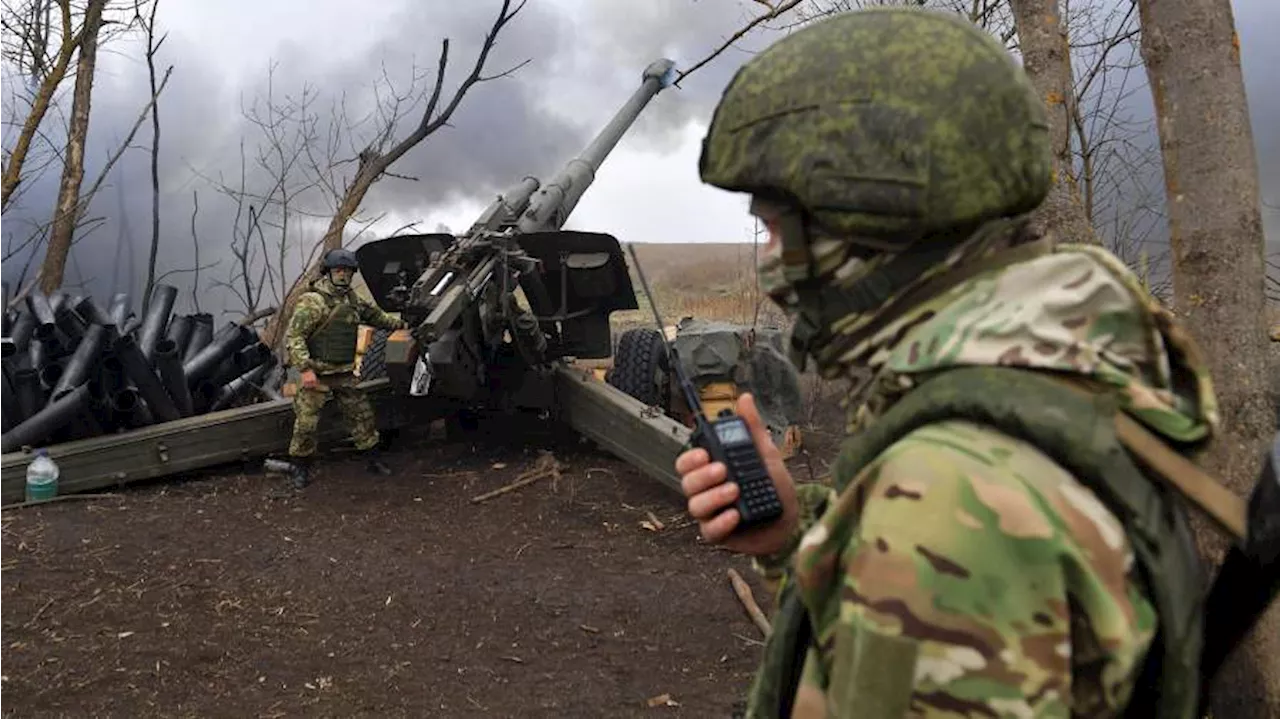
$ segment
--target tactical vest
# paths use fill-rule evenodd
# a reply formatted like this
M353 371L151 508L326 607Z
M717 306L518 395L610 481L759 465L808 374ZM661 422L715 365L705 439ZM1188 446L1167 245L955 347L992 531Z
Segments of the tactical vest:
M1144 474L1120 441L1116 429L1117 401L1107 393L1086 391L1036 372L990 367L944 370L911 391L863 432L846 440L832 472L842 492L859 472L900 438L925 425L950 420L965 420L982 424L1034 445L1095 493L1122 523L1135 552L1139 579L1158 611L1159 627L1125 715L1169 719L1195 719L1197 707L1206 579L1181 498L1166 485ZM807 652L813 640L810 618L791 581L783 589L762 665L751 687L749 717L789 717Z
M319 292L331 312L321 324L307 339L307 348L313 360L335 365L344 365L353 363L355 359L357 339L359 327L359 316L352 303L345 298L331 297Z

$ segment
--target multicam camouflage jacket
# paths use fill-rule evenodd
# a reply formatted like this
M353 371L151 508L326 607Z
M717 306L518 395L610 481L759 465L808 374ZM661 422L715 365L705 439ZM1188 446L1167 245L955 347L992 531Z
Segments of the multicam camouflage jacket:
M310 369L319 374L334 374L352 372L355 361L326 362L314 357L309 344L314 334L330 317L336 306L343 305L349 307L359 322L380 329L395 330L405 326L402 321L361 297L353 290L342 291L335 287L326 276L312 283L310 290L301 295L292 315L286 336L286 347L290 364L300 371ZM355 334L353 329L351 335L351 354L354 358Z
M814 641L798 648L798 692L785 697L787 628L775 632L752 690L747 716L779 716L778 697L794 702L791 717L1100 717L1124 714L1162 623L1167 634L1184 635L1164 650L1169 681L1159 684L1168 693L1193 670L1199 635L1184 623L1196 621L1199 587L1193 548L1159 546L1184 539L1181 524L1150 540L1098 498L1098 480L1130 481L1125 453L1082 446L1101 434L1072 421L1090 414L1039 401L1016 382L991 383L991 376L1079 378L1102 388L1114 405L1169 442L1197 443L1209 437L1218 420L1213 390L1193 344L1114 257L1097 248L1061 245L1043 255L978 274L905 313L849 354L876 370L875 390L850 412L850 433L867 435L940 378L969 371L987 372L986 404L1006 407L1013 426L1036 423L1039 441L1028 441L983 422L949 418L906 428L870 453L852 437L835 467L834 486L802 485L802 525L786 552L757 562L767 578L782 580L783 593L805 612ZM1191 716L1195 689L1185 690L1163 716ZM1152 489L1136 475L1152 505L1131 514L1164 512Z

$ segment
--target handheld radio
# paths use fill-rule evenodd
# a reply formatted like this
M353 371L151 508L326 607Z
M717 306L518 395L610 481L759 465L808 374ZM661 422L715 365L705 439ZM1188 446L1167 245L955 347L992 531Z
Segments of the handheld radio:
M770 522L782 516L782 507L772 480L769 476L745 420L727 408L720 411L714 420L708 420L696 389L684 373L676 351L667 340L663 322L633 246L627 245L639 279L652 308L666 355L678 381L685 400L694 415L695 427L691 437L693 444L707 451L712 461L723 463L727 469L726 481L735 482L739 487L739 496L733 507L739 511L740 521L734 533Z

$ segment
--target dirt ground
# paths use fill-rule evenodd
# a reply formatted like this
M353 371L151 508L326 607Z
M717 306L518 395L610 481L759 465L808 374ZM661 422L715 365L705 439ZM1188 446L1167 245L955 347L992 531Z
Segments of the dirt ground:
M398 473L390 478L370 477L351 455L334 455L307 490L297 494L253 464L128 489L106 499L68 501L4 512L3 521L3 712L5 716L449 716L651 716L728 717L744 693L759 656L762 638L733 593L725 571L733 566L749 581L767 613L770 599L743 558L702 545L676 494L590 446L534 436L507 443L491 435L446 442L418 430L401 437L388 457ZM547 479L477 504L470 498L510 483L548 447L567 468L558 480Z

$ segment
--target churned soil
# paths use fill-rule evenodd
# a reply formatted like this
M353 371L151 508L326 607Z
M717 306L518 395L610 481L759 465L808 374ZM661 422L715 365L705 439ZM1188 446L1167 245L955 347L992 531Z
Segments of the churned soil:
M584 443L507 432L445 440L417 431L403 435L386 455L396 472L391 478L371 477L350 453L334 452L318 469L314 485L299 493L255 462L120 490L107 498L71 500L6 511L3 516L3 712L5 716L152 716L319 717L387 716L728 717L743 696L760 655L762 637L733 593L726 571L733 567L750 583L763 610L770 611L770 598L744 558L703 545L677 494ZM472 498L510 484L544 459L548 448L563 467L561 473L477 503Z

